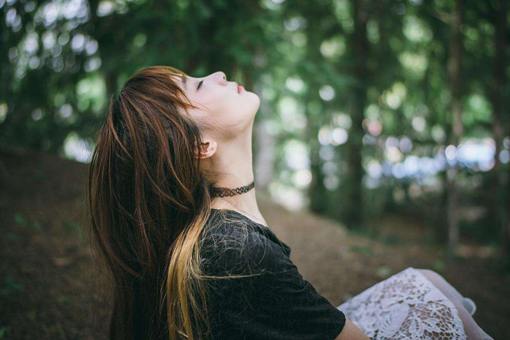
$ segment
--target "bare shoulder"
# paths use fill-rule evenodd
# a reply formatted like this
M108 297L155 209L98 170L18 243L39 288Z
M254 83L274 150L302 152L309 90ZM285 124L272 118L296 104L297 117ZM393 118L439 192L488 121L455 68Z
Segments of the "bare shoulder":
M346 322L344 326L344 327L336 339L337 340L366 340L370 338L364 334L363 331L350 320L346 318Z

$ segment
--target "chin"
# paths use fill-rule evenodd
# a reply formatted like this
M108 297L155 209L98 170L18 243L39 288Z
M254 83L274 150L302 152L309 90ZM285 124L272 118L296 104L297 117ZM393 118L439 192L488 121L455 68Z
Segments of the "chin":
M246 105L247 109L249 107L255 114L258 110L260 105L260 99L258 95L252 92L248 91L245 92L246 101Z

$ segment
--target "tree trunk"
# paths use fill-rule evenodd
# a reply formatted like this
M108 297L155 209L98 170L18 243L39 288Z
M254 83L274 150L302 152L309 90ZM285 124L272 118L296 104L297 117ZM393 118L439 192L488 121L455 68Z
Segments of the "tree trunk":
M510 133L504 129L503 115L505 111L505 104L504 91L506 84L506 74L507 62L506 58L507 42L506 32L508 23L507 24L508 5L506 0L499 0L494 10L493 17L495 18L494 25L494 48L493 81L489 84L488 88L492 109L492 129L495 142L494 167L491 176L491 190L494 194L489 211L491 211L495 216L493 220L500 226L502 247L503 253L506 258L510 258L510 219L505 218L505 208L510 208L510 202L503 203L510 198L505 196L504 170L500 164L499 155L502 148L503 137L505 133Z
M461 138L463 133L462 116L461 69L463 50L463 45L462 30L464 10L464 0L456 0L451 26L450 51L448 63L448 72L451 97L452 125L450 144L458 147ZM453 165L447 169L447 179L448 201L447 205L448 213L447 224L448 222L448 254L450 258L454 255L459 241L459 200L458 189L456 181L458 174L458 163L455 161Z
M322 84L315 79L319 78L314 74L315 70L307 70L308 74L305 79L310 79L306 95L304 99L305 111L307 121L305 134L308 145L311 177L311 181L307 191L309 202L308 207L310 211L319 214L326 214L328 211L328 198L330 194L324 185L323 162L320 156L320 144L318 140L318 133L325 121L325 114L317 114L315 105L317 103L319 112L326 109L319 95L318 90ZM305 30L307 39L306 56L306 60L312 61L318 63L324 59L320 52L320 47L323 38L323 34L320 23L321 18L328 13L327 11L329 7L315 4L310 2L307 8L307 24Z
M346 182L346 222L351 225L356 226L362 225L363 217L363 213L362 181L364 172L362 165L362 140L364 132L362 125L367 98L367 84L366 80L368 73L367 65L368 59L368 48L369 44L367 36L367 20L368 22L367 8L368 2L361 0L353 0L352 2L354 25L354 30L352 36L352 44L354 64L353 73L356 83L352 91L351 114L352 123L347 150L348 172Z

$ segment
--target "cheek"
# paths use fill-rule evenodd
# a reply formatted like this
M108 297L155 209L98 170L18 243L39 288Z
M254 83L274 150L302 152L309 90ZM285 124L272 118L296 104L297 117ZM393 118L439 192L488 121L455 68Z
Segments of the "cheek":
M246 110L246 102L239 96L227 96L218 108L219 112L217 113L226 119L230 124L237 125L241 120L241 122L245 120L244 116L246 116L245 112Z
M216 111L216 108L218 108L222 106L222 104L225 100L225 94L220 91L209 89L204 89L203 93L198 93L195 97L196 102L207 107L210 111Z
M228 115L236 111L242 103L240 99L237 94L232 91L225 91L225 89L214 91L209 91L208 93L204 93L202 97L199 99L209 110L212 114L219 115Z

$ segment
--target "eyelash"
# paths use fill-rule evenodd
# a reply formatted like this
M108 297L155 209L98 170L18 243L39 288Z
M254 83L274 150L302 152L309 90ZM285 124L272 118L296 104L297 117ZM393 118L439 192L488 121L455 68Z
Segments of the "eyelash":
M199 82L197 88L197 92L198 90L201 86L203 82L203 80Z

